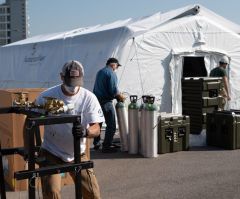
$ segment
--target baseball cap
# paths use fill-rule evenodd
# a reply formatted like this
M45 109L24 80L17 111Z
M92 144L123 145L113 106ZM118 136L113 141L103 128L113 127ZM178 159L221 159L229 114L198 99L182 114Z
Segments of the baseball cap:
M106 65L108 65L112 63L117 63L118 66L122 66L121 65L117 59L115 58L109 58L107 61Z
M66 62L62 68L62 74L64 78L64 83L68 86L81 86L83 85L83 81L84 71L82 64L80 62L73 60Z
M229 64L229 60L227 56L223 56L220 60L219 62L221 63L228 64Z

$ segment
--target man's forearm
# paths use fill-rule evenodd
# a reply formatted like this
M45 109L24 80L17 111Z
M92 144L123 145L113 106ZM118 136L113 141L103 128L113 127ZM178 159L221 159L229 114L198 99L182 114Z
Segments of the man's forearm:
M96 137L100 135L100 127L99 123L94 123L90 124L90 126L87 130L87 138L92 138Z
M227 77L223 77L224 85L226 91L227 97L230 97L229 92L228 82L228 78Z

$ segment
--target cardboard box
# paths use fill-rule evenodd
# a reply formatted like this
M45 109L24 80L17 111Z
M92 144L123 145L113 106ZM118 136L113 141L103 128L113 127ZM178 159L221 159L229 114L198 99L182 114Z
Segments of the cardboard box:
M25 115L17 114L0 114L0 139L2 147L3 148L24 147L23 134L24 125L26 117ZM21 181L14 180L14 172L28 169L27 168L27 164L20 155L11 155L7 156L3 156L4 172L5 177L5 181L13 191L20 191L27 190L28 186L28 180L19 180ZM11 107L13 102L16 98L16 92L28 92L28 101L34 101L39 94L46 89L36 88L25 88L23 89L12 89L0 90L0 107ZM61 174L62 178L62 185L73 184L73 180L68 173ZM90 142L87 138L86 154L90 159ZM44 130L42 125L40 128L41 136L43 136ZM36 186L41 186L40 179L36 182ZM36 164L36 168L38 167Z
M24 125L26 117L25 115L15 114L0 114L0 136L2 148L24 147L23 134ZM23 180L19 181L14 180L14 171L26 170L26 163L21 156L17 155L11 155L3 157L5 177L6 182L13 191L17 191L26 190L28 186L27 180ZM0 90L0 107L11 107L13 102L16 98L16 92L28 92L28 101L34 101L39 94L45 89L35 88L27 89L23 89L12 89ZM41 129L42 135L43 133L43 129Z

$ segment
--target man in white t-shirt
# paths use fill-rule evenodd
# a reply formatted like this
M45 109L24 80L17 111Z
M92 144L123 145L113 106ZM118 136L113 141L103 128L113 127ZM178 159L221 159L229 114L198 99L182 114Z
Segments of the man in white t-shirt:
M104 117L99 103L95 95L86 89L82 87L84 72L82 64L77 61L69 61L64 65L60 74L63 83L48 89L40 94L36 100L36 104L43 105L46 97L53 97L62 100L66 105L70 105L73 109L68 110L67 114L76 115L74 114L81 115L81 125L86 131L87 138L93 138L100 135L100 128L99 123L104 122ZM73 138L72 131L72 124L69 123L65 124L45 125L44 137L40 153L40 159L46 160L40 164L40 167L70 162L74 160ZM81 170L82 182L82 193L84 199L100 199L100 190L95 176L92 169ZM55 175L47 176L41 179L42 183L43 197L45 199L61 198L60 192L61 188L61 176L58 174ZM89 159L85 156L86 145L86 138L81 138L81 161L85 161ZM70 173L73 178L74 178L74 173Z

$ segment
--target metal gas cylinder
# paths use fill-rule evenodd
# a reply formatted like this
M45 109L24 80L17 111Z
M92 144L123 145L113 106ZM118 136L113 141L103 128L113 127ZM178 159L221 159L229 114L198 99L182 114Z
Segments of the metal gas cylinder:
M140 137L140 154L144 156L145 156L146 150L145 144L146 142L146 136L145 136L146 134L145 129L146 131L146 126L145 128L146 122L146 108L149 96L147 95L143 95L142 98L142 103L139 110L140 110L140 114L139 125L140 129L139 133Z
M128 151L128 119L127 108L124 102L121 102L119 100L115 106L116 111L117 115L118 124L119 128L119 131L121 143L121 151Z
M144 157L157 157L158 155L158 139L157 122L157 107L154 103L155 99L155 97L151 96L149 96L147 100L147 103L145 107L145 130L144 128L145 136L145 152Z
M131 102L128 107L128 126L129 128L128 151L129 154L136 154L138 153L139 139L139 106L137 103L137 95L131 95L130 98L130 102Z

